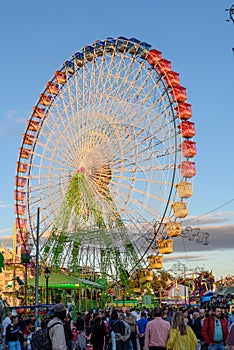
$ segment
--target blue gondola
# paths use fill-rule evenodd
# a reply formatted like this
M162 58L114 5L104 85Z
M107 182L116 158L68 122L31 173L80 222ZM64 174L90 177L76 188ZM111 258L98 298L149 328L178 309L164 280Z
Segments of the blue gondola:
M78 52L73 55L75 64L79 67L82 67L84 64L84 54L79 52Z
M123 52L127 49L128 39L126 37L120 36L122 37L118 37L116 47L117 45L117 51Z
M104 51L104 41L98 40L94 43L94 53L98 56L102 56Z
M137 56L143 59L145 59L148 52L151 47L151 45L145 42L141 42L140 45L140 46L137 52Z
M92 46L86 46L86 48L85 46L83 50L84 54L84 57L89 61L91 61L94 57L94 47Z
M112 38L107 38L105 42L105 51L108 52L113 52L115 48L116 43L116 39Z
M66 73L73 74L74 74L75 70L74 67L74 63L71 61L65 61L64 65Z
M145 42L142 42L140 43L141 47L142 47L147 50L149 50L150 49L152 45L149 44Z
M135 38L130 38L127 46L127 49L130 54L136 54L139 48L140 40L139 40Z

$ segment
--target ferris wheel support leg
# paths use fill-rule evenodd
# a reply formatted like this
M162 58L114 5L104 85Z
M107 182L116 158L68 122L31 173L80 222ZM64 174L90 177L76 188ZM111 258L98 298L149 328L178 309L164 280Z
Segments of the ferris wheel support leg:
M35 285L35 305L38 305L38 293L39 275L39 233L40 213L40 209L38 206L37 211L37 223L36 240L36 268ZM35 311L35 316L38 317L38 309L36 306Z

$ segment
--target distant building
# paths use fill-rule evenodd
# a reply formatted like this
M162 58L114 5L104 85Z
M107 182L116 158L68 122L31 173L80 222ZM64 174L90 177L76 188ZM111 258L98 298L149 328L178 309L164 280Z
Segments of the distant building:
M180 284L174 284L170 289L168 292L168 298L175 301L178 300L182 300L184 301L186 297L186 304L188 301L189 294L188 287Z
M17 293L19 292L20 286L19 282L24 282L24 273L25 267L21 263L21 256L13 253L13 251L5 247L1 247L0 250L4 258L4 268L0 274L0 294L4 300L5 300L11 305L19 305L21 299L17 299Z

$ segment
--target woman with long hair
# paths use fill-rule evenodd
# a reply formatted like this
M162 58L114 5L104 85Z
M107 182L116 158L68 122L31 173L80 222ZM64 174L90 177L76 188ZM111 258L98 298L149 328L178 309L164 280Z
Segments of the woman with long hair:
M182 313L177 311L174 315L172 320L172 324L169 337L167 344L167 350L195 350L198 344L197 338L191 328L185 324L184 317Z

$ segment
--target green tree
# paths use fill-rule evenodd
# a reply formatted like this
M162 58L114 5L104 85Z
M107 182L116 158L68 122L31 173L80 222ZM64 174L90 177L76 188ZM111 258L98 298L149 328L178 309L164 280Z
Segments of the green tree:
M0 274L4 268L4 257L2 253L0 251Z

